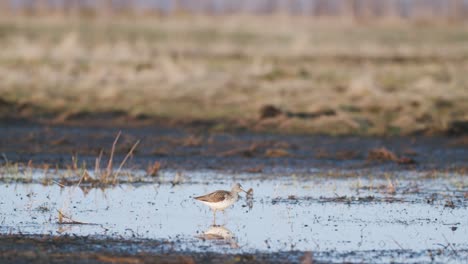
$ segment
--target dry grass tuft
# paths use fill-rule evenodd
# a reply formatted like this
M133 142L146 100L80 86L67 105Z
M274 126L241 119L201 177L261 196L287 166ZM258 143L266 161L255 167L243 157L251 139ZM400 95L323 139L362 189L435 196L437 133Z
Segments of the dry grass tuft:
M284 113L283 112L283 111L276 107L272 105L265 105L261 107L259 112L260 119L274 118Z
M396 155L394 153L387 149L383 147L381 148L373 149L369 151L368 155L367 160L374 161L397 161L398 159Z
M146 171L147 175L154 177L157 176L162 166L160 162L157 161L152 164L153 165L148 166L148 167Z
M386 190L387 194L396 194L396 185L394 181L389 178L391 177L387 177L387 186Z
M367 160L370 161L391 161L404 165L413 165L417 163L413 158L402 156L398 157L396 154L389 150L383 147L382 148L378 148L370 150L368 153ZM413 156L417 154L416 152L412 151L406 153L407 155L411 155Z
M103 151L101 150L98 157L96 158L94 171L95 179L85 170L81 179L80 180L80 184L82 180L87 183L91 183L97 185L116 184L119 176L123 167L127 161L129 157L133 155L133 153L138 145L140 141L138 140L134 143L120 164L116 171L114 171L114 158L116 147L121 136L121 131L119 131L114 140L111 148L110 155L106 168L102 169L101 166L101 162L103 155ZM79 171L78 162L76 156L72 156L72 171Z
M277 149L267 149L265 152L265 156L268 157L272 158L285 157L290 156L290 154L287 150L283 149L275 148Z
M257 150L261 147L259 144L256 144L254 143L247 147L242 147L236 148L219 153L218 155L222 157L232 156L236 156L238 155L247 157L251 157L255 155Z
M182 146L189 147L198 147L202 145L204 141L203 138L204 137L199 136L191 135L183 139Z

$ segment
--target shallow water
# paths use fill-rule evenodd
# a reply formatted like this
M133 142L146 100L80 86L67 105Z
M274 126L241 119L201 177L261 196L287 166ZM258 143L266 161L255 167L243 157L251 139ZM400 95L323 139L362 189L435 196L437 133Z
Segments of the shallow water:
M248 175L230 175L211 172L187 172L181 184L175 185L165 183L123 184L108 189L49 186L38 184L0 184L0 234L53 234L93 235L117 238L166 240L175 242L172 250L231 252L268 252L294 250L320 252L339 252L378 250L412 250L416 252L431 250L447 249L449 242L453 249L460 250L458 256L468 257L468 218L467 199L468 185L464 176L456 176L440 179L400 178L394 181L395 193L388 190L389 181L385 179L354 178L342 179L279 177L270 179ZM218 212L215 227L210 209L191 198L218 189L228 189L234 181L239 181L246 189L254 188L254 197L252 201L241 199L224 214ZM76 221L88 223L93 225L70 225L58 224L58 209Z

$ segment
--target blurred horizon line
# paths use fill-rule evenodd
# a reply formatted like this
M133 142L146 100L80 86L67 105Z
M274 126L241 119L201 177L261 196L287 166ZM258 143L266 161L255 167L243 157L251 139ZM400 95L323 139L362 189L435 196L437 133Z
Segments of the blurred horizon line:
M437 19L466 20L468 16L468 0L235 0L107 0L0 0L0 13L10 15L42 15L67 14L88 16L128 14L133 15L155 14L160 15L182 14L221 15L248 14L258 15L282 14L312 17L350 17L358 19L376 18L419 19Z

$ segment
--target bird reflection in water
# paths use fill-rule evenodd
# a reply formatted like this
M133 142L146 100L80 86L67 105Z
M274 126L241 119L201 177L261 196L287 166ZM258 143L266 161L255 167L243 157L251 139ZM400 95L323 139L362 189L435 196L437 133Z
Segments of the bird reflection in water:
M209 227L203 234L198 236L200 239L213 241L215 244L222 245L228 245L232 248L239 248L236 237L234 235L229 229L222 225L216 225L214 224Z

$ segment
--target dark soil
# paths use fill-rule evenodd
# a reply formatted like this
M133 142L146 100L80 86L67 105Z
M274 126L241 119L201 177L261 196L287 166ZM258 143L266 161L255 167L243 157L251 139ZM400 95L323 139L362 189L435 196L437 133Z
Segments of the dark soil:
M148 240L126 240L104 239L84 237L64 236L59 237L46 235L40 236L10 235L12 236L0 236L0 262L3 263L83 263L184 263L188 264L195 263L286 263L297 262L308 255L303 252L281 252L268 254L264 253L252 254L242 254L236 255L232 254L210 253L179 252L171 251L171 242Z
M251 172L306 172L317 168L327 170L358 170L369 169L382 171L395 170L436 170L465 172L468 167L468 141L465 137L429 136L397 137L366 137L352 136L340 137L313 135L289 135L258 133L245 131L215 132L198 123L173 124L169 122L127 123L93 115L93 118L83 117L76 121L64 124L53 124L49 122L39 122L3 120L0 124L0 152L5 156L0 163L7 161L27 163L31 161L33 165L68 166L72 161L72 156L76 155L79 161L94 166L95 160L103 151L103 162L109 156L114 139L121 129L122 135L115 149L116 161L122 160L137 140L141 141L128 165L144 169L156 162L162 163L161 169L214 169Z
M459 259L467 254L467 250L460 250L456 253L447 248L417 252L409 250L382 250L362 251L338 253L333 251L316 253L312 252L289 251L270 253L252 253L236 254L183 252L171 251L169 242L146 240L116 240L85 237L63 236L58 237L46 235L42 236L11 235L9 236L0 236L0 263L116 263L232 263L301 263L305 264L318 263L359 263L380 262L405 263L397 260L410 259L416 259L435 262ZM160 249L164 247L168 248L164 252Z

